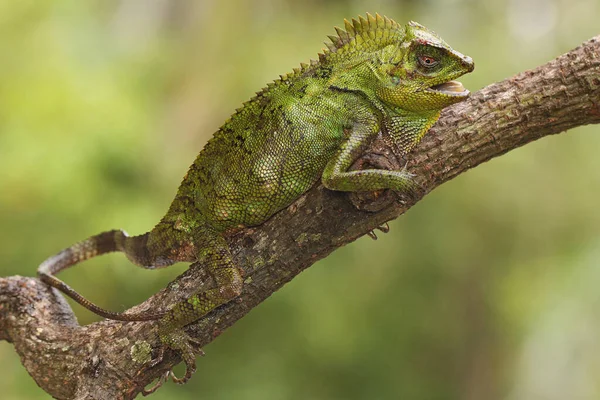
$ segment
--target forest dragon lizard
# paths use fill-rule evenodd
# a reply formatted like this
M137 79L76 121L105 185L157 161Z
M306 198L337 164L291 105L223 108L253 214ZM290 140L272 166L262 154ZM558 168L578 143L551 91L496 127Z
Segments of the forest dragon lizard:
M240 295L243 289L242 277L232 258L224 233L238 227L259 225L290 204L320 180L327 189L351 192L389 190L411 191L411 175L405 171L370 169L348 171L350 167L379 133L400 153L407 154L439 117L441 109L465 99L470 92L454 79L475 69L472 59L452 49L439 36L413 21L403 26L386 17L369 15L351 21L345 20L345 29L336 28L337 33L318 58L269 84L234 113L214 135L197 157L184 178L167 213L149 233L131 237L121 230L114 230L93 236L62 251L41 264L37 273L42 281L60 290L88 309L106 318L128 321L158 320L159 338L163 345L179 352L186 365L186 375L180 379L169 373L177 383L185 383L196 369L194 341L182 328ZM164 267L177 262L198 262L214 277L217 287L196 294L175 304L166 312L150 314L115 313L103 309L87 300L54 275L71 266L98 255L116 251L124 252L134 264L150 269Z

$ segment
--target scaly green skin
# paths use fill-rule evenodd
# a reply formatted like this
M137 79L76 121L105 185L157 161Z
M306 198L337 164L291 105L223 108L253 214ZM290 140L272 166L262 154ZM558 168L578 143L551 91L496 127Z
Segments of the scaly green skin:
M439 37L422 26L412 22L404 27L385 17L368 15L345 23L345 30L337 29L338 33L318 60L307 64L269 85L239 109L219 130L200 153L186 175L168 212L153 230L141 236L129 237L122 231L105 232L73 246L44 262L39 269L40 278L69 295L86 307L108 318L132 321L159 319L159 337L166 346L179 351L187 366L186 376L179 383L187 381L195 369L194 348L183 327L238 296L243 289L242 277L234 262L223 234L231 228L259 225L292 202L320 180L328 189L344 191L411 190L410 175L404 171L370 170L347 171L380 131L401 154L410 151L439 117L440 109L467 98L468 92L459 83L449 81L473 70L473 60L453 50ZM132 262L147 268L163 267L179 261L197 262L206 268L216 281L217 287L194 295L176 304L167 313L148 315L117 314L104 310L88 301L52 275L81 261L109 251L123 251Z

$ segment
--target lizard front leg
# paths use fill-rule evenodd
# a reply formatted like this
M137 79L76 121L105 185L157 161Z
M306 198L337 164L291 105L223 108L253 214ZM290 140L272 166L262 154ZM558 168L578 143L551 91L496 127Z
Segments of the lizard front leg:
M182 384L188 381L196 370L194 340L182 329L187 325L201 318L217 307L230 301L241 294L243 284L242 275L234 264L229 247L224 238L219 233L209 229L199 229L196 245L199 262L206 268L217 284L216 288L196 293L190 297L175 304L158 323L158 332L160 340L164 345L179 352L186 365L186 372L183 378L177 378L171 373L175 382Z
M322 182L326 188L333 190L353 192L368 191L374 191L382 189L391 189L399 191L409 191L414 185L411 179L412 175L404 171L395 171L372 169L348 171L353 162L363 153L379 131L379 124L373 121L355 123L351 129L349 137L341 146L335 157L330 160L326 166L322 175Z

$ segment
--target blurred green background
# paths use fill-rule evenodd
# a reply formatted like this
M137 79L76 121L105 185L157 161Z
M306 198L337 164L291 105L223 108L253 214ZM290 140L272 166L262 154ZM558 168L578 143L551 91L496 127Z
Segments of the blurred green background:
M375 242L364 237L309 269L209 345L192 382L183 387L167 384L152 399L490 399L600 399L600 166L600 127L595 126L547 138L481 166L436 190L390 226L392 231ZM600 32L598 0L535 0L273 1L79 0L45 1L0 1L0 275L33 275L42 259L81 239L107 229L122 228L134 234L148 231L166 210L185 171L207 139L240 104L273 78L316 56L325 37L346 18L378 12L403 23L413 19L434 30L458 50L475 58L476 71L460 80L472 91L554 58ZM144 300L185 269L185 264L152 273L135 267L118 254L92 261L61 276L88 297L111 310L121 310ZM4 400L49 398L27 374L10 344L0 342L0 397ZM82 324L99 320L77 305L76 310Z

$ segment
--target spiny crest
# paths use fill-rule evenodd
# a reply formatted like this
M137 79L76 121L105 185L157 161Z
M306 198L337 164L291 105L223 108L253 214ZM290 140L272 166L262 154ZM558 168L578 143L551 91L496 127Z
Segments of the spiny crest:
M405 31L401 25L389 18L376 13L374 16L366 12L366 18L359 15L358 20L353 18L351 21L344 19L345 30L335 26L337 36L328 36L332 43L325 43L327 47L323 52L318 54L318 60L311 59L309 64L301 63L300 68L294 68L292 73L279 75L279 78L267 84L267 86L256 92L256 96L242 104L242 107L238 108L236 112L242 111L247 104L252 102L264 95L277 86L289 82L295 78L310 69L317 67L331 57L339 56L344 57L356 53L374 51L386 45L400 41L405 37Z
M369 50L378 48L395 40L399 40L403 37L404 33L402 26L396 22L384 16L383 17L377 13L373 16L367 12L367 18L361 16L351 21L344 19L345 29L336 27L337 36L332 35L328 36L332 43L326 43L327 49L323 54L319 54L320 61L323 61L325 57L329 54L338 52L342 49L355 47L359 50Z

